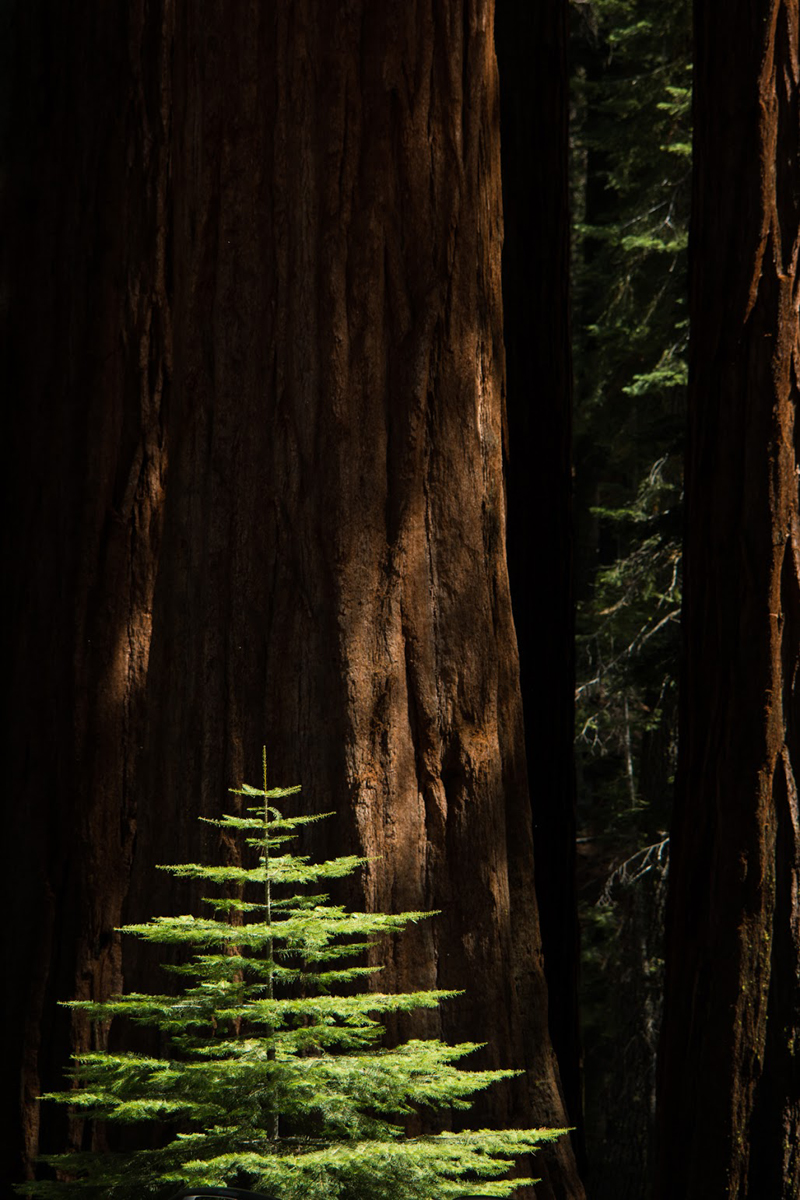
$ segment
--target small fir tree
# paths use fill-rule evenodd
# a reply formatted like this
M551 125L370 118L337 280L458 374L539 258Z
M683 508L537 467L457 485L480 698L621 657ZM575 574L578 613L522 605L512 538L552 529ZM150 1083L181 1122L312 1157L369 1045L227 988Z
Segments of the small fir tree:
M147 941L193 951L191 962L166 967L186 980L179 995L126 994L103 1003L71 1002L96 1022L122 1017L166 1034L167 1053L155 1058L127 1051L85 1053L75 1060L72 1090L45 1096L95 1121L128 1124L156 1121L174 1134L165 1146L124 1153L83 1151L45 1157L64 1179L26 1183L17 1190L31 1197L87 1196L131 1200L177 1187L233 1184L262 1190L279 1200L430 1200L448 1197L507 1196L530 1179L506 1179L516 1157L558 1137L564 1130L483 1130L412 1138L405 1135L404 1119L418 1110L467 1109L475 1092L519 1072L463 1070L458 1064L477 1044L448 1045L438 1040L410 1040L390 1050L382 1047L382 1015L435 1007L457 993L442 990L389 995L376 992L338 993L378 969L356 964L375 936L394 933L431 913L372 914L351 912L313 890L322 882L351 875L365 860L352 855L316 864L283 849L300 827L322 817L283 815L273 804L300 789L267 789L265 754L262 789L245 785L233 791L259 805L209 823L241 837L260 854L257 867L178 865L161 868L179 877L203 880L228 894L204 899L214 909L212 917L161 917L122 930Z

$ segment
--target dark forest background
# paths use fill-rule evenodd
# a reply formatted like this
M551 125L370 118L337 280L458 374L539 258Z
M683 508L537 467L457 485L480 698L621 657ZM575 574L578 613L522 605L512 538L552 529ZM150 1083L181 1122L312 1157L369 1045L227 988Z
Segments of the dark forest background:
M387 980L401 988L469 986L425 1031L488 1043L481 1066L523 1066L525 1076L486 1096L476 1121L575 1126L575 1134L538 1156L536 1200L792 1200L800 1191L800 807L800 514L796 410L800 371L800 17L797 0L470 0L62 3L3 3L5 506L7 737L4 833L3 1196L34 1171L37 1152L85 1143L92 1133L36 1099L61 1080L70 1053L105 1037L57 1004L157 984L158 974L114 929L184 903L153 864L198 856L211 845L195 818L216 815L268 743L273 779L302 786L308 805L340 814L303 846L310 854L362 853L376 859L348 899L384 909L441 909L442 917L394 949Z

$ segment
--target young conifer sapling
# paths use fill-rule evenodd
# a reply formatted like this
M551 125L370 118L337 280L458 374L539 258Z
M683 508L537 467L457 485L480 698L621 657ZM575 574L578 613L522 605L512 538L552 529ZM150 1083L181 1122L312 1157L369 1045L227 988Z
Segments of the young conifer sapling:
M127 993L102 1003L70 1002L98 1023L121 1018L161 1032L164 1055L103 1051L81 1054L75 1061L71 1089L44 1097L71 1106L91 1121L121 1124L154 1123L171 1131L165 1145L125 1152L74 1152L44 1158L59 1178L20 1185L21 1194L36 1197L88 1196L113 1200L136 1200L186 1186L235 1185L257 1189L279 1200L444 1200L452 1197L507 1196L530 1180L506 1178L516 1158L561 1135L563 1130L481 1130L408 1138L404 1120L412 1113L469 1108L475 1093L517 1072L466 1070L458 1064L478 1046L413 1039L388 1050L383 1044L383 1016L434 1007L458 993L441 990L394 994L352 989L378 968L362 965L370 942L434 913L356 913L334 904L318 888L356 871L366 860L352 855L316 863L285 848L301 827L324 816L287 816L274 805L298 793L298 788L268 790L264 751L262 787L230 789L253 806L209 823L242 839L259 860L252 866L173 865L162 868L181 878L200 880L217 894L205 897L213 915L162 917L124 928L123 933L182 951L183 964L165 967L182 978L178 995Z

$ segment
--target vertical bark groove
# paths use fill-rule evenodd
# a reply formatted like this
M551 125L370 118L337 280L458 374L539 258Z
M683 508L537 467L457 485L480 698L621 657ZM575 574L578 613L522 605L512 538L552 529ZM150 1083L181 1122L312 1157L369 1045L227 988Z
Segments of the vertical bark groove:
M530 766L537 893L548 987L551 996L549 1027L558 1059L570 1124L581 1126L580 1044L577 1013L578 927L575 895L574 630L571 427L572 388L569 283L569 188L568 5L565 0L498 0L496 40L500 74L503 199L507 230L503 259L508 412L506 444L509 507L508 555L512 597L517 620L527 755ZM582 1135L572 1135L579 1154L583 1158ZM541 56L540 66L533 72L530 63Z

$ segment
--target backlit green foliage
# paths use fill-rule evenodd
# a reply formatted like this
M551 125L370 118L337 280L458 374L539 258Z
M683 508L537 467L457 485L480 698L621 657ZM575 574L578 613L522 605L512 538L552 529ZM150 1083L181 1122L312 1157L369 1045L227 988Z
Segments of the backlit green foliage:
M582 7L586 19L575 82L573 201L577 212L575 274L576 316L576 465L580 543L578 635L578 747L586 789L603 808L602 825L623 833L623 855L635 850L625 830L642 824L642 808L651 804L655 810L642 826L640 845L652 840L666 821L668 786L675 746L677 636L680 602L682 458L687 370L687 252L691 157L691 5L685 0L665 6L656 0L596 0Z
M242 786L234 791L255 806L210 823L242 840L255 860L251 866L178 865L162 868L181 878L198 879L220 893L206 897L212 916L159 917L123 930L143 940L185 951L182 964L168 967L184 984L177 994L126 994L103 1003L73 1002L94 1021L124 1020L160 1031L165 1052L151 1057L130 1051L85 1053L75 1062L74 1088L45 1098L71 1106L95 1122L130 1124L156 1122L170 1134L154 1147L126 1153L82 1152L46 1158L61 1178L22 1186L21 1193L41 1197L83 1196L130 1200L188 1185L235 1185L260 1189L279 1200L422 1200L464 1196L508 1196L524 1181L506 1179L515 1158L560 1135L560 1130L481 1131L410 1138L405 1135L404 1118L421 1111L467 1109L476 1092L516 1072L463 1070L459 1062L478 1047L468 1043L451 1046L437 1040L410 1040L390 1050L383 1046L383 1016L435 1007L456 993L441 991L389 994L355 989L374 969L360 964L371 941L433 914L409 912L393 915L352 912L331 902L318 886L353 873L365 860L349 856L316 864L285 849L300 827L319 817L287 816L274 806L300 789L267 789L265 758L263 787Z
M650 1194L652 1187L656 1058L663 980L662 937L672 783L677 749L677 674L681 593L682 463L687 373L688 313L687 248L691 182L691 3L687 0L573 0L573 209L576 220L574 243L576 563L577 621L577 756L582 945L581 997L585 1078L585 1128L590 1167L587 1191L597 1200Z

